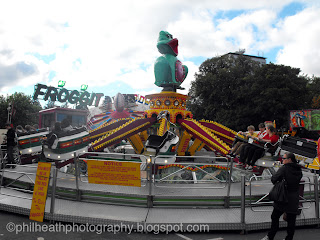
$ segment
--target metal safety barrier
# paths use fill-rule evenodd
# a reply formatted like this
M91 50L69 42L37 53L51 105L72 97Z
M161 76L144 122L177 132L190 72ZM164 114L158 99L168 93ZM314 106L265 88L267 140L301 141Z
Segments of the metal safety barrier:
M316 190L318 185L318 182L316 174L314 177L314 183L312 183L310 177L303 177L300 183L300 186L303 186L303 193L305 189L305 185L309 187L309 193L313 192L311 186L314 186L314 198L309 197L309 199L305 198L304 196L299 194L299 199L300 197L299 204L302 206L304 202L305 203L309 203L308 207L299 207L300 210L304 209L308 209L312 206L312 202L318 203L317 202L317 197L319 200L319 195ZM250 190L249 197L249 205L252 211L260 212L267 211L271 211L273 210L260 209L256 209L260 206L272 206L273 201L268 200L267 197L269 196L269 192L265 194L257 200L253 202L252 199L252 186L258 186L254 184L253 185L252 180L254 178L250 178L248 185L249 185L249 192ZM270 182L259 182L259 185L270 185L270 190L273 185L270 179ZM303 180L305 179L309 180L307 181Z
M171 164L169 161L165 162L167 157L147 157L143 155L110 153L86 153L86 158L81 157L74 155L75 177L76 200L81 202L81 183L87 183L85 180L86 176L80 173L79 168L79 161L90 159L100 161L110 161L137 162L144 164L141 169L146 172L146 176L142 180L145 184L141 186L149 188L146 195L148 209L152 208L155 195L154 193L156 188L166 187L169 188L205 188L227 188L226 198L230 198L230 188L232 180L233 159L221 157L203 157L212 160L212 163L196 163L184 162L174 163L183 166L179 169L174 171L166 176L159 178L155 175L157 166L167 166ZM244 173L241 177L241 200L240 204L241 212L239 222L245 225L245 221L246 211L250 210L254 212L265 211L272 211L259 208L265 206L271 206L272 201L265 201L269 193L265 194L257 200L253 201L252 187L256 185L270 185L271 189L271 182L260 181L256 183L253 181L262 178L266 178L266 176L252 176L247 183ZM2 168L0 194L32 200L32 197L23 197L5 193L1 189L8 188L17 190L17 188L12 187L14 183L23 177L28 178L31 184L35 184L32 177L36 176L37 173L25 171L8 169ZM318 221L319 219L319 175L314 173L313 177L304 177L305 182L303 184L304 188L307 188L309 194L307 197L301 196L300 203L308 203L308 205L300 208L302 209L310 209L313 202L315 206L315 214ZM193 175L187 187L177 184L179 181L169 181L169 177L188 169L189 168L196 169L196 171L206 174L214 180L211 181L198 179ZM51 194L46 195L50 197L50 215L57 213L55 209L57 196L57 185L59 169L53 164L51 170L49 184L51 187ZM217 164L224 167L226 172L226 178L222 180L218 178L213 174L201 168L203 165L212 165ZM8 184L3 184L4 175L8 172L18 175ZM19 168L37 168L37 166L23 165L19 165ZM248 185L250 193L246 196L246 189ZM32 194L32 190L25 189L25 192ZM182 160L191 157L178 157ZM210 185L221 185L219 186L207 186L206 183ZM249 204L246 199L249 195ZM18 189L19 191L24 191L24 189ZM90 154L91 158L87 158ZM178 160L175 157L174 161ZM198 156L196 158L202 158Z
M168 160L169 156L156 156L151 162L153 166L153 172L156 173L156 167L163 166L173 166L173 167L178 165L180 169L175 171L157 179L155 173L154 182L154 187L171 188L180 188L178 189L187 188L195 188L199 189L203 188L210 189L219 189L226 188L231 182L231 167L229 159L225 157L195 156L198 158L211 159L213 163L206 163L184 162L177 162L177 156L172 159ZM219 166L225 167L225 180L219 179L212 173L205 170L201 167L210 165L217 166L215 164L219 160L224 160L223 164L220 161ZM190 171L192 175L192 179L174 179L178 175ZM196 172L197 171L204 173L212 180L207 180L197 179ZM224 183L224 186L202 186L198 184L205 183L218 183ZM184 159L190 159L190 157L182 156L178 156L179 160ZM182 183L188 183L188 186L184 186L173 184L176 183ZM158 183L166 183L166 185L162 185ZM170 163L170 160L174 162L175 163ZM192 182L194 186L191 185Z
M18 190L22 192L33 194L33 190L19 188L11 187L14 183L18 182L18 180L25 176L30 182L30 183L34 185L35 183L33 179L29 176L36 176L36 173L25 172L21 171L16 171L12 169L9 169L14 166L14 167L19 166L19 167L33 169L38 167L36 166L25 165L9 164L4 164L2 169L1 170L1 175L0 190L0 194L3 195L15 197L19 198L32 200L32 197L24 197L10 194L4 193L1 191L3 187L4 188L15 190ZM10 183L6 184L4 184L4 174L7 173L11 173L17 175L19 175L13 179ZM52 178L52 176L50 174L49 181L49 183ZM10 168L7 168L5 167L7 166ZM2 161L1 164L3 163Z
M309 190L312 190L311 186L314 186L313 191L314 189L314 197L309 199L305 199L304 197L300 195L300 201L298 202L303 203L308 202L311 204L307 207L300 207L299 209L301 210L311 208L312 204L313 201L315 205L315 218L318 220L314 221L319 225L320 221L319 214L319 176L318 174L314 174L313 179L313 183L311 182L309 177L306 178L310 180L307 182L301 183L304 185L309 184ZM245 224L246 209L246 182L245 175L241 175L241 212L240 216L241 220L239 221L244 224ZM254 212L270 212L274 209L273 208L269 210L261 209L255 209L252 207L266 206L265 203L261 204L260 204L262 200L266 198L269 194L269 193L266 194L262 197L256 201L254 202L251 201L252 197L251 180L253 179L250 179L249 184L250 188L249 198L249 202L250 210ZM264 183L264 185L272 185L271 180L270 183ZM272 202L273 201L268 201L269 206L271 206ZM258 183L261 184L261 182Z

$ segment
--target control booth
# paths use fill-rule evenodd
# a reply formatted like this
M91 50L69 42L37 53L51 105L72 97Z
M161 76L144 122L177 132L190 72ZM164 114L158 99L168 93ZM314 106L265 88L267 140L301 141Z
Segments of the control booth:
M57 107L53 107L55 108L46 109L39 111L39 128L48 128L52 129L55 123L56 122L60 122L64 119L67 118L73 127L78 127L85 126L87 122L87 116L88 112L86 110L74 109Z

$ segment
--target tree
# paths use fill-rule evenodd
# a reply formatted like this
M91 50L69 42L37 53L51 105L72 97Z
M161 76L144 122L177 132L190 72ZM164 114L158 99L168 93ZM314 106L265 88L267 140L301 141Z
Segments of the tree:
M53 102L50 98L47 103L47 105L45 105L44 109L49 109L55 107L56 107L55 102L54 100Z
M309 93L309 98L311 99L312 105L311 103L311 108L316 108L316 109L320 108L320 78L318 77L312 76L314 77L308 78L308 82L307 86Z
M1 123L0 121L1 127L2 128L4 128L5 124L7 121L8 112L7 111L8 105L5 97L4 96L0 96L0 115Z
M69 104L66 100L66 102L59 107L63 108L70 108Z
M311 102L309 99L309 94L307 87L308 79L303 76L299 76L300 69L282 65L268 64L256 70L250 89L253 94L251 104L253 111L253 119L276 121L278 127L284 126L288 126L289 120L289 111L298 109L309 108Z
M253 61L248 57L241 55L237 58L225 56L209 59L202 63L197 74L195 76L195 81L192 82L189 94L191 98L188 104L188 108L194 115L195 119L202 119L213 120L225 125L235 130L245 130L247 126L252 124L256 127L260 122L276 120L277 125L280 126L288 122L289 110L294 109L298 109L306 104L307 88L306 90L307 78L299 76L299 69L281 65L269 64L262 65Z
M4 128L7 118L8 111L7 110L9 103L11 103L13 110L11 111L12 113L11 118L12 116L12 122L15 126L20 125L24 126L27 124L31 125L39 123L38 122L38 113L42 108L39 102L40 101L37 101L33 100L31 96L28 96L23 93L17 93L17 92L12 95L7 97L0 96L0 115L1 119L5 119L5 121L1 121L1 128Z

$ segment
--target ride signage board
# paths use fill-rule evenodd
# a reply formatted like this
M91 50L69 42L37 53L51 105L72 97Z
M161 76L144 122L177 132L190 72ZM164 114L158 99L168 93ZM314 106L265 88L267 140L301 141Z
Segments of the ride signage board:
M30 220L34 220L39 222L43 222L44 213L45 209L46 201L48 186L50 175L51 167L51 163L41 162L39 162L38 165L34 187L33 195L30 213L29 218Z
M141 187L140 163L132 162L111 161L91 160L87 160L88 172L88 179L89 183L98 184L116 185L127 186Z
M295 127L303 127L306 129L310 131L320 131L320 109L307 109L303 110L291 110L290 113L290 126Z
M49 87L43 84L36 84L34 92L33 99L36 100L40 97L39 96L43 95L43 100L47 101L50 98L51 101L57 101L57 100L62 103L66 102L67 101L72 104L87 105L92 106L90 105L98 106L101 98L105 94L101 93L90 93L86 91L80 92L76 90L71 91L64 88L59 89L51 86Z

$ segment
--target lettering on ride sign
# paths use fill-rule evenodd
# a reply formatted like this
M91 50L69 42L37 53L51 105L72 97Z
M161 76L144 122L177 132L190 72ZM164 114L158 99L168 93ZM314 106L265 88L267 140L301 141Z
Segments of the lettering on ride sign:
M118 185L125 186L130 186L141 187L140 163L132 162L105 161L93 160L87 160L88 170L88 179L89 183L98 184Z
M43 84L36 84L35 89L33 97L34 100L37 100L39 96L43 96L43 100L47 101L50 98L51 101L57 101L57 100L62 103L66 102L67 101L72 104L74 104L78 103L81 105L87 105L92 106L93 104L97 107L99 104L101 97L105 95L102 93L90 93L86 91L82 92L80 92L76 90L71 91L64 88L60 89L58 89L54 87L49 87Z
M35 183L34 186L33 196L29 218L30 220L34 220L39 222L43 222L46 200L49 180L51 168L51 163L41 162L39 162L38 165Z
M122 163L120 162L111 162L108 161L104 162L104 165L109 165L122 166Z

